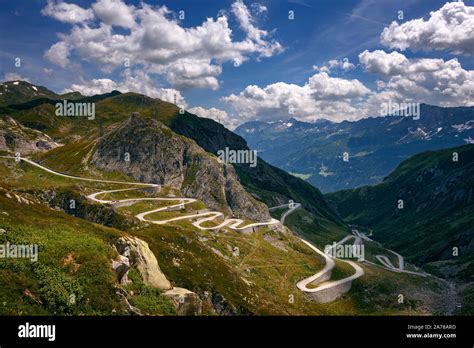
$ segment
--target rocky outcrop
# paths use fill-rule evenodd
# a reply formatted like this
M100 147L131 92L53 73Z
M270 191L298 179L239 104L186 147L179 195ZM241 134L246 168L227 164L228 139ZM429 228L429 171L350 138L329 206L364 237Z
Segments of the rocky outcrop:
M130 262L129 258L123 255L119 255L118 259L116 260L112 260L112 267L116 274L118 282L121 284L125 284L129 283L128 276L128 272L130 268Z
M115 247L120 255L120 261L115 261L117 266L114 268L117 274L118 280L122 283L127 281L126 275L130 267L136 267L143 279L143 281L146 285L164 290L173 289L171 284L161 270L159 266L156 258L145 241L134 237L120 237L114 244ZM126 258L126 262L122 260Z
M176 134L160 122L149 118L141 117L138 113L134 113L130 118L102 138L92 158L92 163L101 169L122 172L140 181L165 185L181 190L184 195L202 200L208 207L216 210L223 211L228 215L232 215L258 221L265 221L271 219L266 205L255 200L241 185L233 166L219 163L216 157L206 152L193 141L183 136Z
M29 154L37 152L44 152L60 146L48 136L36 130L25 127L9 116L0 117L0 151L17 152L21 154Z
M178 288L176 287L172 289L165 292L164 295L168 297L172 301L176 308L179 315L193 316L194 315L200 315L202 311L202 302L198 295L195 293L183 288Z
M178 315L200 315L202 311L202 301L196 293L186 289L177 287L173 287L161 270L158 264L158 261L146 242L138 238L125 236L116 240L113 245L119 254L118 260L112 260L112 266L117 275L117 279L120 284L126 284L130 282L127 276L128 272L131 267L135 267L139 272L143 280L144 284L164 291L163 295L169 298L175 307ZM126 301L127 307L133 307ZM141 313L130 312L133 314L141 315Z
M106 226L121 229L127 229L133 224L133 220L127 218L120 214L112 207L105 205L92 203L84 196L68 188L59 188L40 192L39 196L43 202L47 203L51 208L63 210L67 214Z

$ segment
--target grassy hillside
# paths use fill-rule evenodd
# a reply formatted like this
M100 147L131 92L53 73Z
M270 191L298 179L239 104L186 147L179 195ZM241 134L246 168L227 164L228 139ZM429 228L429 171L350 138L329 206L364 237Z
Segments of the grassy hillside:
M49 212L46 200L59 216L67 216L63 226L73 226L81 232L83 220L89 226L101 226L95 233L105 237L100 243L106 256L99 267L110 274L111 239L124 234L136 236L146 241L157 258L161 268L174 286L184 287L197 293L203 301L203 314L342 315L369 314L433 314L443 312L444 285L436 280L423 281L408 275L402 275L365 265L366 276L355 280L353 290L330 304L317 304L296 289L296 282L322 269L323 260L294 236L293 231L322 247L347 235L348 227L329 206L320 191L300 179L270 165L259 159L257 167L234 165L242 184L254 197L272 206L286 203L290 199L303 204L304 209L290 216L287 221L292 230L276 232L265 228L248 236L225 228L217 232L201 231L185 220L166 225L140 223L132 217L136 214L162 205L146 202L118 209L88 202L85 195L98 191L124 187L115 185L82 182L53 176L24 164L3 161L1 185L9 192L35 200L35 206ZM180 136L192 139L206 151L214 154L221 149L248 149L245 141L216 122L187 113L181 114L175 105L133 93L112 93L79 100L96 102L96 119L58 117L54 115L54 98L36 99L2 109L2 111L30 127L44 131L63 145L44 154L32 156L44 164L59 171L82 176L125 181L131 180L122 173L98 170L90 161L99 141L133 113L139 111L142 117L160 120ZM132 270L130 277L136 281L129 289L135 293L130 302L148 314L174 314L159 293L146 288ZM84 307L65 314L90 313L107 314L110 309L119 308L113 313L123 313L123 309L111 304L106 307ZM157 213L154 218L171 217L205 208L204 202L198 202L182 211ZM333 277L339 279L350 275L351 269L344 263L338 261ZM162 192L146 194L185 196L178 188L164 187ZM69 254L60 254L55 261L55 272L66 272L60 260L70 259ZM63 244L60 237L57 242L62 249L76 254L76 246L68 249L69 237L65 235ZM72 197L79 202L79 209L72 211L63 206ZM64 285L67 289L80 287L84 293L90 290L79 280L71 285ZM31 314L55 312L42 303ZM11 218L6 226L9 231L22 230ZM112 280L104 283L105 291L112 291L116 285ZM407 301L400 306L396 300L399 293L405 294ZM132 198L135 191L111 196ZM196 171L190 170L185 180L193 180ZM25 277L36 277L31 269L26 269ZM24 299L17 288L14 297ZM10 204L26 205L21 199ZM55 242L45 239L45 246ZM56 221L45 219L49 226ZM29 210L23 209L26 217Z
M370 228L376 240L405 256L407 260L422 266L427 270L441 277L454 280L460 283L459 290L465 298L465 307L472 308L474 304L473 293L474 269L474 144L437 151L425 152L412 157L404 162L379 185L362 187L352 190L341 191L325 195L346 222ZM403 209L399 209L399 200L403 200ZM457 155L459 160L452 161Z
M379 185L362 187L326 195L329 200L335 203L339 213L347 222L370 227L377 239L403 253L410 259L419 263L451 258L452 248L456 246L466 252L474 232L472 228L474 198L473 194L474 180L474 145L467 145L450 149L419 154L404 162ZM452 160L454 152L458 153L459 158L457 162ZM403 209L399 209L398 200L403 200Z
M323 261L302 243L289 231L282 233L263 229L251 235L240 234L232 230L222 229L217 233L198 230L187 221L161 226L133 221L127 224L116 224L116 228L108 228L71 215L77 212L54 210L44 204L42 196L52 192L83 196L97 191L124 187L119 185L82 182L50 175L24 163L18 165L10 160L0 160L2 180L0 227L7 231L6 237L11 242L40 243L39 261L36 266L19 261L1 261L0 298L10 304L0 312L6 314L122 314L123 309L115 291L115 280L109 261L116 254L110 246L112 239L125 234L136 236L146 241L157 258L161 268L173 285L187 288L199 294L203 301L203 314L214 314L330 315L435 313L437 295L432 291L439 286L435 283L421 283L411 277L376 269L366 268L368 276L354 282L354 290L331 304L318 304L305 297L295 286L296 282L323 268ZM131 302L148 314L173 314L168 303L154 290L144 290L141 282L132 271L133 285L126 288L136 293ZM80 293L77 304L58 309L56 303L64 303L64 294L67 290ZM118 208L115 213L128 221L138 212L135 206ZM49 288L43 288L46 281L50 284L58 284L50 277L61 278L60 287L51 293ZM351 271L339 264L334 277L347 277ZM138 191L112 195L108 198L128 197L142 197ZM399 292L406 293L409 300L402 306L395 300ZM328 222L333 238L340 237L337 226ZM17 201L12 194L34 202L29 204ZM202 209L202 203L185 209ZM318 236L324 229L314 229L313 233ZM37 304L29 292L42 302ZM431 295L429 301L422 296L427 293ZM50 301L49 296L54 296L55 302ZM80 200L80 204L89 204Z
M243 164L234 164L242 183L246 189L269 206L275 206L283 203L287 203L290 199L303 204L305 208L316 214L328 219L342 226L342 222L327 204L323 196L319 190L305 181L267 163L259 157L256 168ZM200 118L192 114L186 113L173 119L170 127L176 132L193 139L203 148L207 151L216 154L219 150L227 148L237 150L249 150L245 140L216 122L209 119Z
M213 120L198 117L187 112L181 114L177 105L134 93L122 93L115 91L107 94L90 97L78 98L76 102L96 102L96 116L94 120L88 120L84 117L59 117L55 115L54 104L63 97L54 95L44 98L26 101L18 99L19 104L9 106L0 110L2 114L10 115L26 126L43 131L59 142L67 143L84 136L97 138L111 127L129 117L132 112L138 112L145 117L151 117L160 121L171 128L175 132L193 140L206 151L216 154L218 150L228 147L233 150L248 149L245 140ZM285 203L290 199L301 203L309 210L342 225L341 221L327 205L324 198L318 189L307 183L303 180L295 177L259 159L256 168L252 168L247 165L234 165L243 185L250 192L258 199L270 206ZM27 85L26 81L21 83Z
M24 81L8 81L0 83L0 107L17 104L25 103L32 100L36 99L45 98L59 98L59 95L42 86L36 86Z

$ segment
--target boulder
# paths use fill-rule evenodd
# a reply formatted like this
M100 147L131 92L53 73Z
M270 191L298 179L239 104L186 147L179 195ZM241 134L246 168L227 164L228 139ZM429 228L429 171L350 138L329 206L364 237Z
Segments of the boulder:
M165 296L169 297L175 306L179 315L193 316L200 315L202 311L202 302L198 295L195 293L183 288L178 288L176 287L170 290L169 290L164 293Z
M129 260L129 267L135 266L142 277L143 280L146 285L164 290L172 289L171 284L161 270L158 264L158 261L146 242L136 237L121 237L114 244L119 254Z
M112 267L116 273L118 282L121 284L125 284L129 283L128 276L128 272L130 268L130 262L128 258L120 254L118 260L112 260Z

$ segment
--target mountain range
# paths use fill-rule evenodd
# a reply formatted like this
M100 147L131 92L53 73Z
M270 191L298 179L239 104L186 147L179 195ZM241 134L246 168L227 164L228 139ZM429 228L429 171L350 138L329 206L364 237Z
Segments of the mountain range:
M93 133L100 135L104 128L129 117L132 112L139 112L141 116L154 118L168 127L174 132L193 140L206 151L215 154L226 147L236 150L249 150L245 140L213 120L200 118L188 112L180 113L178 107L170 103L135 93L122 93L115 91L106 94L89 97L84 97L77 92L59 95L43 87L33 85L24 81L12 81L3 83L0 87L10 93L3 95L3 102L0 102L0 113L10 115L27 127L44 132L55 139L63 139L67 142L86 134ZM292 200L304 203L309 210L337 221L337 217L328 209L320 191L313 186L260 159L257 163L257 167L249 169L248 165L236 164L235 168L242 184L256 197L270 206L280 204ZM89 102L96 102L96 114L101 116L94 120L86 120L79 118L62 118L54 115L54 106L57 102L68 98L78 103Z
M112 313L173 314L281 314L326 313L327 309L308 303L303 294L295 291L293 282L308 275L322 262L291 233L267 228L252 234L239 233L224 227L219 233L198 229L187 221L165 226L138 221L135 217L139 212L162 207L162 203L147 202L165 195L169 201L197 200L183 208L149 214L151 219L204 214L213 210L229 219L241 219L246 223L271 221L268 207L287 203L291 200L302 202L316 221L320 219L342 233L348 228L328 205L321 192L309 184L259 159L254 169L247 164L225 164L218 161L216 154L219 149L249 150L244 140L216 122L181 111L176 105L135 93L114 92L88 97L76 93L61 95L24 81L11 81L0 85L4 102L0 105L1 133L6 141L0 143L0 155L19 154L58 173L67 173L67 178L58 178L24 162L17 164L13 160L1 159L0 206L0 242L40 243L40 263L19 265L13 260L2 264L0 299L10 304L2 313L55 314L108 314ZM123 186L134 181L159 185L159 190L145 189L129 193L106 193L115 200L144 196L144 202L116 207L109 204L94 204L89 197L91 193ZM57 116L54 105L64 100L73 100L78 103L95 103L96 118ZM157 289L147 280L158 262L160 275L179 292L168 294L167 289ZM81 295L74 307L64 295L75 288ZM291 268L291 277L281 278L279 268L268 267L275 263ZM105 183L81 181L78 177L100 179ZM287 301L290 292L297 298L297 306ZM184 303L175 300L181 292L187 295ZM106 185L111 180L122 184ZM243 257L234 256L236 249ZM128 249L131 255L121 254Z
M345 121L338 123L322 120L312 123L302 122L292 118L286 121L266 122L258 121L248 122L238 127L235 132L245 138L251 148L256 149L261 157L272 164L306 180L324 192L332 192L380 182L404 160L420 152L451 147L474 142L474 107L456 107L444 108L421 104L419 119L415 117L393 116L366 118L356 121Z

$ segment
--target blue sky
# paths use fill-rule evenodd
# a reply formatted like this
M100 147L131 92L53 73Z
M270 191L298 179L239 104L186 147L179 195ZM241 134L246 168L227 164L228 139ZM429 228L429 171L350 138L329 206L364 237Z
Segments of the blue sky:
M75 87L83 92L103 92L109 85L132 89L166 99L176 91L182 104L189 108L201 107L203 113L212 108L219 109L228 124L233 126L247 120L284 118L288 113L288 106L293 107L295 117L311 121L321 117L336 120L361 118L375 112L369 107L381 98L436 103L447 106L469 104L473 64L472 52L464 48L472 38L464 38L462 42L447 41L430 47L416 47L416 41L407 39L408 48L399 49L400 40L394 38L390 44L381 44L381 32L395 20L402 24L417 19L430 20L430 11L439 11L447 1L398 1L306 0L214 1L202 0L144 1L150 5L148 15L153 26L153 13L164 6L170 11L163 16L175 24L167 32L174 30L180 35L180 29L204 28L203 24L209 16L215 21L225 15L233 46L243 62L236 68L231 57L227 57L217 42L213 43L211 35L195 42L192 53L188 57L186 44L173 51L174 34L160 42L160 27L131 54L129 49L134 41L129 38L120 49L133 56L128 80L125 84L124 67L112 60L119 53L113 43L102 48L100 39L77 43L70 33L74 27L81 28L80 38L86 37L84 27L95 29L102 25L110 26L110 34L128 36L146 29L145 19L138 14L141 6L138 1L102 0L101 6L93 6L97 1L57 1L26 0L10 1L2 0L0 18L0 78L20 76L59 92ZM407 59L407 70L419 59L428 64L439 58L442 62L439 69L452 69L443 63L456 57L461 67L454 67L467 81L454 81L464 94L445 98L447 89L452 90L452 85L441 85L443 99L420 90L420 85L410 94L403 95L402 77L411 83L415 80L398 72L381 73L381 65L370 65L376 57L370 55L363 64L358 56L365 50L372 52L380 49L387 54L396 51ZM473 1L465 1L462 9L457 7L471 22L460 24L453 30L467 30L472 22L471 12ZM325 70L329 61L342 61L345 57L352 65L348 69L337 67ZM237 2L248 14L246 27L233 10ZM163 58L160 45L168 45L173 57L171 62ZM68 48L68 55L57 48L46 54L51 47L62 40ZM115 19L124 14L122 23L127 23L127 10L136 18L133 24L121 24ZM348 90L347 94L325 93L326 83L329 88ZM60 16L75 12L85 20L70 20ZM123 4L123 13L114 13L118 8L114 2ZM177 20L180 10L185 10L185 20ZM190 31L186 37L192 40L200 35ZM236 48L242 41L252 49ZM16 56L21 58L21 67L14 66ZM93 79L103 79L100 86L93 85ZM253 85L259 87L246 94L246 88ZM146 76L148 87L138 86ZM190 70L196 73L198 77L186 77ZM438 77L419 75L427 81ZM294 21L288 18L289 11L294 11ZM283 93L286 99L274 103ZM398 20L399 11L403 11L403 20ZM306 99L316 95L316 102ZM392 59L391 55L376 59ZM433 80L430 86L442 83ZM308 79L317 74L313 82ZM427 33L436 37L437 33Z

